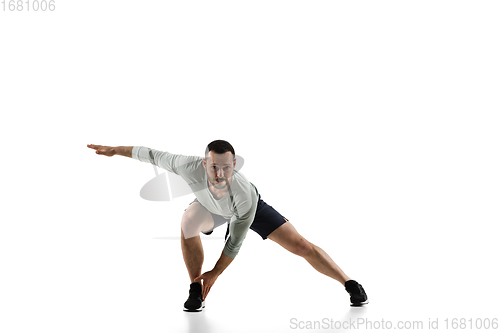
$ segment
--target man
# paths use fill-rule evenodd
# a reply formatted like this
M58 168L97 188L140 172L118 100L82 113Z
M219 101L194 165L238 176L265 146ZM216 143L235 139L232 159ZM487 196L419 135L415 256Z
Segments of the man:
M236 157L233 147L227 141L215 140L208 145L205 152L205 158L172 154L140 146L114 147L95 145L88 145L90 149L95 149L97 154L108 156L120 155L151 163L181 176L188 184L196 197L184 212L181 223L181 244L183 256L191 281L188 300L184 304L184 311L198 312L204 308L207 295L220 274L227 268L237 255L248 230L251 229L259 234L263 240L269 238L291 252L306 259L316 270L342 283L350 296L351 306L360 306L368 303L367 296L362 286L348 277L322 249L308 241L298 233L289 221L261 199L256 187L235 169ZM201 271L204 258L203 249L199 233L209 234L217 227L228 222L227 240L219 259L213 269L202 274Z

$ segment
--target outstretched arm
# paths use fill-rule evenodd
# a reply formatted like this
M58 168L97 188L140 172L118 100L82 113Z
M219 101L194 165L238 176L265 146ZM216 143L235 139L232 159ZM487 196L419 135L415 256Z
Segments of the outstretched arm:
M110 157L115 155L119 155L132 158L132 150L133 146L122 146L114 147L98 145L88 144L87 147L96 150L96 154L103 155Z

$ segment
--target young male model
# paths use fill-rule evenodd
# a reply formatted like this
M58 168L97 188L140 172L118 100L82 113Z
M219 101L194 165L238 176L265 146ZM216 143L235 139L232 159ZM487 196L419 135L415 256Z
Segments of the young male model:
M111 156L118 155L132 158L155 165L181 176L188 184L196 197L183 214L181 224L181 243L183 256L191 281L188 300L184 303L184 310L196 312L204 308L207 295L220 274L227 268L237 255L249 228L257 233L264 239L269 238L291 252L304 258L318 271L340 282L350 295L351 306L360 306L368 303L367 296L362 286L357 282L349 278L336 264L326 252L300 235L288 220L261 199L256 187L246 179L242 173L235 170L236 162L235 152L231 144L223 140L217 140L210 143L205 150L205 157L178 155L141 146L115 147L96 145L87 145L99 155ZM220 257L213 269L201 274L204 254L199 232L209 235L216 227L228 223L227 239Z

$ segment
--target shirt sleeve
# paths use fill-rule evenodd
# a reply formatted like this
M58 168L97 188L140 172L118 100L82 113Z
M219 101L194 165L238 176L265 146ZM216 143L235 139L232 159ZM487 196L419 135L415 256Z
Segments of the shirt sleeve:
M235 258L239 251L256 214L257 200L253 193L248 192L246 193L237 193L233 199L233 203L234 215L231 219L229 227L230 236L228 238L222 253L231 258Z
M133 158L142 162L147 162L174 173L180 175L184 174L189 168L194 163L200 160L200 157L192 156L187 156L176 154L172 154L165 151L161 151L141 146L134 146L132 149L132 158Z

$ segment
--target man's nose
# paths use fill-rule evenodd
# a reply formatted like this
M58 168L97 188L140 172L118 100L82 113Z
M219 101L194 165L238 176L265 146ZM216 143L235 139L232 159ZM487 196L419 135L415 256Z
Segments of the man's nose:
M219 178L223 178L224 174L223 169L219 169L217 172L217 177Z

